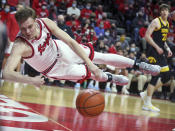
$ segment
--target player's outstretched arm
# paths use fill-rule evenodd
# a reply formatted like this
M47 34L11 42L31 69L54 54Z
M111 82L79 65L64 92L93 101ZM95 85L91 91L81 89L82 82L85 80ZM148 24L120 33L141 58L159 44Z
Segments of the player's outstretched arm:
M27 46L21 42L22 41L16 40L13 47L11 54L8 59L3 72L3 79L4 79L17 82L27 83L32 84L38 86L42 85L43 83L44 85L44 81L43 78L39 77L33 77L25 76L21 74L19 73L21 72L16 72L15 70L18 64L21 60L22 56L25 55Z
M73 39L65 32L58 27L55 22L47 18L44 18L42 19L48 27L52 33L54 35L59 39L63 41L72 48L72 49L78 56L82 58L88 67L91 71L96 77L98 79L100 76L101 78L101 72L97 66L92 63L92 61L91 61L83 50L82 47L80 47L78 43Z

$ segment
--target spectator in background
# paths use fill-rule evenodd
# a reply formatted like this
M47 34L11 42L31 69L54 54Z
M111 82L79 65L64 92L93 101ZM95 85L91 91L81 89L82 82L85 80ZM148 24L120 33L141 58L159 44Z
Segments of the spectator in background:
M67 15L71 16L71 15L75 14L76 15L76 19L78 19L80 16L80 9L77 8L76 5L77 7L77 2L75 1L73 1L72 6L67 8Z
M96 47L96 51L104 53L107 53L108 49L108 46L105 45L103 41L104 40L98 40L97 46Z
M96 20L96 14L95 13L91 13L90 18L90 26L93 28L95 28L97 23Z
M31 1L29 0L18 0L18 4L19 4L29 7L31 6Z
M3 10L7 2L6 0L3 0L0 2L1 6L0 4L1 8L0 6L0 11L2 11L2 8Z
M102 20L99 25L100 26L96 26L94 30L95 30L97 37L97 38L101 38L99 37L103 38L104 36L105 31L104 26L104 24Z
M118 32L117 34L117 28L115 23L112 23L111 26L110 30L110 34L113 39L112 43L115 43L116 39L117 41L117 36Z
M113 38L110 33L111 33L109 29L107 29L106 28L105 33L103 37L103 40L106 45L111 46L109 45L113 44Z
M91 7L91 3L89 1L86 5L86 7L81 10L81 17L82 19L89 18L90 18L90 16L92 12Z
M93 43L93 44L96 43L97 39L96 34L93 28L90 28L89 30L89 34L86 35L87 41Z
M132 25L132 21L135 17L136 15L136 11L133 4L130 4L128 8L128 10L126 10L125 17L126 31L127 34L130 35L131 35Z
M97 21L97 25L98 27L100 23L103 22L104 27L102 28L106 29L110 29L111 28L111 24L109 20L107 18L107 13L103 13L102 15L102 19L98 19Z
M139 32L140 28L144 25L145 20L143 18L143 13L142 12L138 12L138 16L137 16L133 19L132 24L133 28L132 26L134 32L133 33L134 37L133 35L134 39L134 41L136 44L137 46L139 43L138 44L139 40Z
M19 2L19 0L7 0L7 2L10 6L10 10L12 11L16 11L16 7Z
M103 6L102 5L98 5L98 6L95 12L96 16L96 19L102 19L103 18L102 15L104 13L103 10Z
M14 14L15 16L15 13L11 13L10 10L10 5L6 4L4 9L1 13L0 11L0 19L7 27L8 40L8 44L5 51L5 57L3 63L3 69L6 63L6 61L11 52L12 46L13 48L13 43L15 40L16 36L19 31L19 27L17 23ZM18 65L17 71L21 70L20 69L20 65ZM10 30L14 29L13 30L13 31Z
M77 18L75 14L73 14L69 17L68 15L69 20L66 21L66 25L71 27L71 28L74 33L78 28L80 26L80 22Z
M2 22L1 20L0 23L0 28L1 26L0 31L0 78L2 78L1 73L3 60L4 58L5 49L7 45L8 40L7 39L7 32L6 27Z
M123 94L129 94L128 88L129 89L134 75L135 73L135 69L128 68L128 77L129 81L127 85L125 86L123 86L122 91ZM136 58L135 54L131 52L129 54L129 58L135 60Z
M48 17L49 15L49 10L47 8L47 3L46 2L42 2L41 8L37 9L37 16L40 18Z
M67 33L73 38L74 38L73 32L72 32L70 27L65 24L65 19L63 15L58 15L57 18L57 24L59 28L60 28Z
M122 50L129 50L129 46L130 48L128 41L126 39L126 34L125 33L121 35L120 38L121 46Z
M54 1L50 2L49 9L49 16L48 17L54 21L57 21L57 9L53 2Z
M56 2L57 8L57 12L58 16L60 14L66 15L67 7L67 2L63 1L65 0L61 0Z
M13 15L10 11L10 5L6 4L5 7L1 13L0 11L0 18L2 22L6 24L7 28L8 37L10 42L14 42L14 41L19 30L19 27L14 16L14 12ZM13 31L10 30L13 29Z
M144 39L145 33L146 32L149 22L145 21L147 22L144 22L144 26L141 27L139 31L140 40L141 44L141 47L145 53L146 50L146 43L147 45L145 38Z
M138 53L140 49L137 47L135 43L131 43L129 50L129 52L131 52L135 54L136 56L137 54Z
M40 0L33 0L32 3L32 8L37 12L38 9L42 7L41 6Z

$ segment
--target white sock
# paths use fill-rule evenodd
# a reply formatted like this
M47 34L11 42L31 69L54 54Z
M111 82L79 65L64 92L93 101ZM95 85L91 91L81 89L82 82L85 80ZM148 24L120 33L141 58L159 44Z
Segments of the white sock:
M149 105L151 105L151 101L152 97L150 96L146 96L146 99L144 104Z

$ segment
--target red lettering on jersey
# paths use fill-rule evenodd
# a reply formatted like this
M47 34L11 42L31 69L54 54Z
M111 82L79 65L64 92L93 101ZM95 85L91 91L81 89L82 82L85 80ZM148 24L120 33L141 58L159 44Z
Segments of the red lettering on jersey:
M47 37L43 43L44 44L40 44L38 47L38 53L39 51L41 56L42 54L45 50L47 45L49 45L50 35L51 34L47 33Z

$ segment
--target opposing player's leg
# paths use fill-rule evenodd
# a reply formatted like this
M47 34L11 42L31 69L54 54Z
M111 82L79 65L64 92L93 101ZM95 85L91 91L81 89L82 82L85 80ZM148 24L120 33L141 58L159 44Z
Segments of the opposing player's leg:
M103 64L110 65L121 68L137 68L141 71L148 74L156 75L160 73L160 69L161 69L159 65L153 65L143 62L138 62L129 58L119 55L115 54L103 53L96 52L95 51L94 56L93 62L97 64Z
M170 76L171 76L169 71L167 72L161 72L159 76L153 76L148 86L147 91L143 92L140 93L140 95L144 103L143 107L141 108L144 110L156 112L158 112L161 110L157 108L158 107L153 106L151 100L152 100L152 96L155 90L156 90L162 86L162 85L166 83L170 80ZM158 79L160 76L161 80L158 80Z

